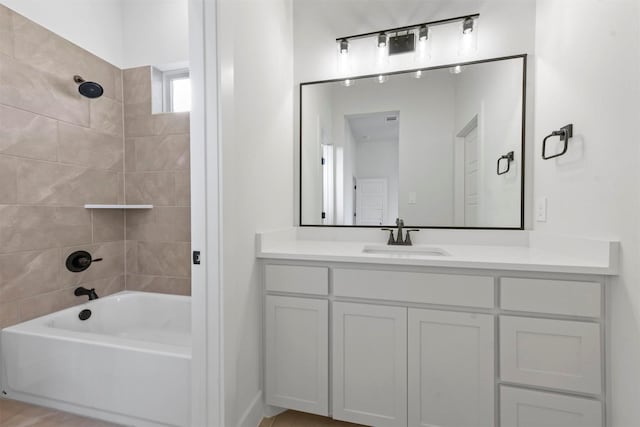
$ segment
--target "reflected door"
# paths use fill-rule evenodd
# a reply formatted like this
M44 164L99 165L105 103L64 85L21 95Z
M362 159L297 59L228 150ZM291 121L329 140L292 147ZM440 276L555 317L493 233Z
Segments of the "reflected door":
M321 159L323 178L323 225L334 225L334 154L333 145L322 144L322 161Z
M478 149L477 126L474 126L464 137L464 200L465 226L472 227L478 226L479 206L479 195L478 188L479 172Z
M386 213L388 196L387 181L386 179L358 179L356 186L356 195L357 205L355 217L356 221L356 225L373 225L371 226L383 225L384 218Z

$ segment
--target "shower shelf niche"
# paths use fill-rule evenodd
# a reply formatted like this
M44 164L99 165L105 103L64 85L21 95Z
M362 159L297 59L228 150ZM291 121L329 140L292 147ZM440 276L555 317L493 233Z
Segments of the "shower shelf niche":
M127 210L136 209L153 209L153 205L139 204L133 204L129 205L123 204L87 204L83 206L87 209L129 209Z

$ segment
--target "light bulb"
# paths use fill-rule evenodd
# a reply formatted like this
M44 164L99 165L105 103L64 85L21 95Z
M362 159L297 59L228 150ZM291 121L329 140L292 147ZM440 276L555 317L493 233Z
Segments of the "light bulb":
M378 36L376 52L376 61L379 71L384 71L384 69L389 60L388 50L387 35L381 32Z
M387 46L387 35L384 33L380 33L378 36L378 46L379 48L383 48Z
M463 22L463 34L470 34L472 31L473 33L474 26L474 22L473 18L466 18Z
M458 65L454 66L449 69L450 73L455 74L460 74L462 71L462 66Z
M417 72L416 70L415 77L416 79L420 79L421 78L423 74L422 70L418 70Z
M426 25L422 25L419 29L419 41L426 41L428 38L428 28Z
M343 56L344 55L348 54L348 50L349 46L348 40L344 39L343 38L340 42L340 52Z
M384 75L379 75L378 77L378 81L380 84L384 83L388 80L388 76Z
M338 73L344 76L348 75L350 67L349 41L345 38L338 40L338 45L336 62L337 66Z
M346 87L349 87L353 85L354 84L353 80L349 79L347 79L343 81L343 85Z
M475 19L471 18L466 18L462 24L462 30L460 34L459 43L459 56L467 57L477 51L478 39L478 23Z

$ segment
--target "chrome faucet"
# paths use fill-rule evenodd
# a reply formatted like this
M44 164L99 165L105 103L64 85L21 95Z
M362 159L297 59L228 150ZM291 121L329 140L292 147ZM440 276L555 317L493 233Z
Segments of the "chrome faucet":
M406 237L403 238L404 221L399 218L396 219L397 233L397 237L394 237L394 229L384 228L381 230L390 232L389 237L387 244L392 245L411 246L412 244L410 232L416 232L421 230L415 229L406 230Z

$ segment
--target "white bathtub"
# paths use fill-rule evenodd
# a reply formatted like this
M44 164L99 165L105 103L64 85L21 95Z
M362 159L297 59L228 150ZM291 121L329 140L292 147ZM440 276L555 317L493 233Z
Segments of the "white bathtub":
M4 396L10 398L128 425L141 426L188 426L190 415L191 307L189 297L137 292L123 292L3 329L0 335L1 367L1 383ZM92 315L87 321L81 321L77 315L84 309L91 309Z

